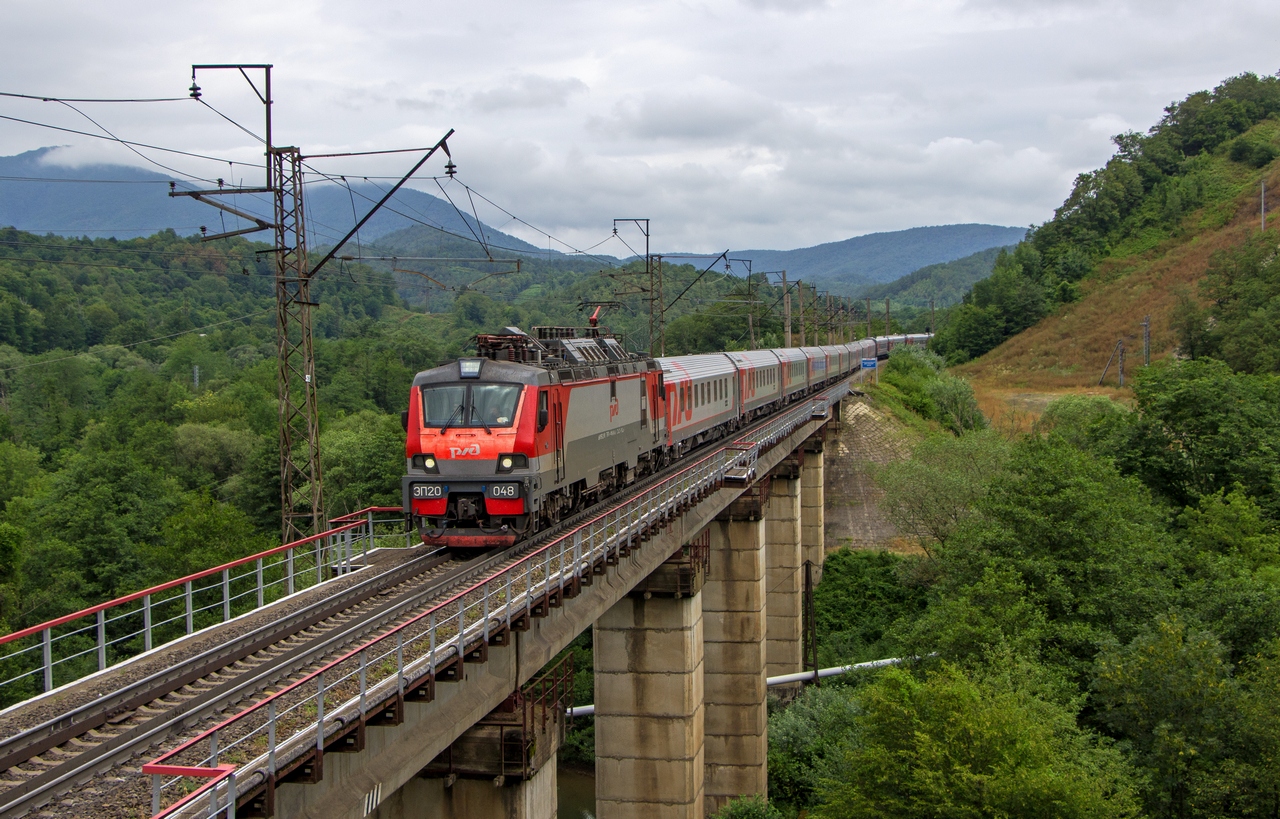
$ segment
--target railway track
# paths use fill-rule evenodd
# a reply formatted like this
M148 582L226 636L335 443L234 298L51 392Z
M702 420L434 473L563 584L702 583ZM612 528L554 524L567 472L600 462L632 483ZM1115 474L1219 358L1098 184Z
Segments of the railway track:
M474 575L502 562L508 555L489 553L463 562L441 553L430 553L368 578L309 606L208 650L180 664L126 683L117 690L0 741L0 818L22 816L45 805L148 748L203 721L307 669L327 656L422 606Z
M23 816L39 809L42 816L136 816L148 803L148 783L128 761L162 743L196 732L209 719L307 672L359 640L388 625L407 618L480 575L544 544L573 526L647 488L683 466L683 459L510 548L464 561L434 551L356 583L332 595L173 666L131 682L110 693L0 741L0 819ZM90 785L80 799L64 799L73 789ZM723 438L699 448L692 455L728 443ZM111 769L125 765L125 776L108 776ZM747 429L766 423L765 419L750 425Z
M206 720L254 697L270 687L282 685L350 645L397 620L404 619L482 573L516 558L619 499L614 495L509 548L464 561L433 552L366 579L318 602L173 666L131 682L114 691L0 741L0 819L10 819L38 811L47 816L89 816L77 800L59 806L55 801L160 743L198 729ZM146 781L135 771L115 782L131 793L127 808L102 791L115 791L110 781L94 789L94 815L133 814L146 803ZM663 477L666 469L628 488L634 492Z

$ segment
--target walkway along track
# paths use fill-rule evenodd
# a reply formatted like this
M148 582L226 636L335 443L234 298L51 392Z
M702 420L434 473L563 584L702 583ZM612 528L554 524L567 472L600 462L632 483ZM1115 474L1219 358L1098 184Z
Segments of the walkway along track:
M831 405L849 392L847 380L746 429L734 440L694 454L649 481L603 504L604 508L470 586L328 663L143 766L153 783L153 810L158 816L273 815L277 782L320 782L326 754L364 750L366 725L397 725L404 721L406 702L433 702L437 682L461 682L464 663L486 662L489 646L509 646L516 632L529 629L532 619L545 617L641 545L725 485L748 487L755 479L758 456L811 423L827 420ZM186 794L185 778L201 779L205 783Z

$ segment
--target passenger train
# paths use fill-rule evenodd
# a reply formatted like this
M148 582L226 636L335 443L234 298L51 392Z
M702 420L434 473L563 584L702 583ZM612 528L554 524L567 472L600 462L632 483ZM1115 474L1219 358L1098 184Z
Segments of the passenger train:
M416 374L405 416L407 473L402 480L403 513L425 542L460 550L511 545L685 456L702 444L733 435L740 428L859 370L862 358L885 358L896 345L924 345L929 335L891 335L847 344L653 358L631 354L615 339L592 328L582 333L572 328L541 327L532 336L516 328L476 337L478 355Z

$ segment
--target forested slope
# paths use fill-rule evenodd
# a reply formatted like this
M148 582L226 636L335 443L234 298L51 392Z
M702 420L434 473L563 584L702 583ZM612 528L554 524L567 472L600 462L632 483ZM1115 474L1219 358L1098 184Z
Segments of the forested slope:
M974 286L964 303L945 316L936 348L954 362L984 356L965 371L979 378L999 378L1037 388L1061 388L1094 384L1117 341L1125 337L1131 365L1141 348L1141 321L1151 314L1153 355L1158 359L1182 345L1188 308L1222 300L1201 285L1210 269L1236 265L1231 257L1259 228L1260 184L1272 188L1280 179L1274 160L1280 151L1280 79L1244 74L1172 105L1149 133L1116 136L1117 152L1104 168L1080 176L1070 197L1050 220L997 262L992 276Z

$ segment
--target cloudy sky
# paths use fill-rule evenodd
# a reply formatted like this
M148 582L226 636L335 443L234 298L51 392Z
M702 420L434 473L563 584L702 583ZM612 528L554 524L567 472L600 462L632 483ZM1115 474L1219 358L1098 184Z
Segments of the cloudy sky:
M1048 219L1078 173L1102 164L1111 153L1110 135L1151 125L1168 103L1241 71L1275 72L1280 3L1246 0L692 0L612 2L481 0L447 3L224 0L214 3L59 0L5 0L0 91L79 97L184 96L193 62L273 62L276 141L313 153L432 145L449 127L460 179L526 221L581 249L606 239L614 217L650 217L655 250L800 247L870 232L963 221L1023 225ZM199 104L78 105L79 109L122 138L251 163L261 159L251 139ZM0 155L65 143L59 162L144 162L118 145L0 120ZM261 107L239 75L207 73L200 76L205 100L233 119L260 130ZM64 105L0 98L0 114L92 131L97 126ZM319 168L351 177L402 173L414 159L403 156L316 161ZM147 155L193 176L259 176L251 169L147 151ZM481 218L544 247L547 239L482 207ZM443 161L432 161L423 174L440 174ZM599 249L625 255L615 242ZM430 179L417 186L438 193Z

